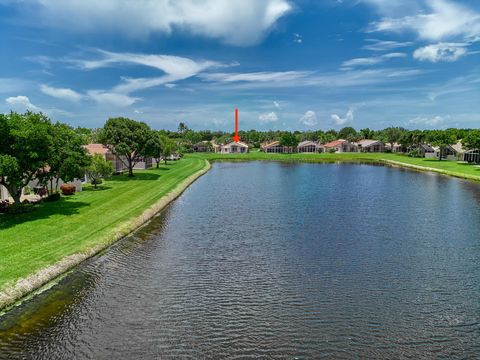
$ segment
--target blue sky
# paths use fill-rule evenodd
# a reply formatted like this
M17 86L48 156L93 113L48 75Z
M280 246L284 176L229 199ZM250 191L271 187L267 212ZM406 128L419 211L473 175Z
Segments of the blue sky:
M100 127L108 117L123 116L145 121L154 128L175 129L180 121L195 129L231 130L233 126L233 109L240 107L240 128L301 130L339 128L346 126L378 129L393 125L413 128L480 127L480 1L424 0L175 0L68 0L0 0L0 111L43 111L53 119L67 122L75 126Z

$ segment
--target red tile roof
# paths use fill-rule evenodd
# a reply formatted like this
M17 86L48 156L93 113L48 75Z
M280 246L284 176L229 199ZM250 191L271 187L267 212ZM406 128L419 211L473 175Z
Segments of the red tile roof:
M339 139L341 140L337 140L324 144L324 147L335 147L339 146L347 140L345 140Z
M84 146L88 153L92 155L97 154L105 155L108 151L109 153L109 149L102 144L89 144Z

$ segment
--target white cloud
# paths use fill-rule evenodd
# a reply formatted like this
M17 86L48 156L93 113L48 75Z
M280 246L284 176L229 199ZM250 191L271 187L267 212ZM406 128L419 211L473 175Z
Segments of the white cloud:
M273 101L273 105L278 109L280 109L280 103L277 101Z
M218 39L228 44L245 46L258 43L271 29L279 18L287 14L293 7L285 0L205 0L201 1L189 0L100 0L71 0L67 1L49 0L29 0L37 5L31 11L31 15L38 19L43 26L59 28L69 31L118 33L131 37L146 37L153 33L162 33L168 35L177 30L190 32L195 35L211 38Z
M176 84L172 83L167 83L166 82L165 87L169 88L173 88L176 87Z
M366 39L367 45L363 46L363 49L373 51L387 51L396 49L406 47L413 45L413 43L411 42L386 41L384 41L376 39Z
M20 96L10 97L6 98L6 103L14 107L22 110L27 109L25 110L38 111L42 111L42 109L32 104L27 96L23 96L19 95Z
M422 116L418 116L408 121L408 125L411 125L425 127L436 127L440 126L444 124L448 117L437 116L431 117Z
M107 105L117 107L127 107L132 105L141 99L122 94L97 90L90 90L87 95L93 100L102 105Z
M40 89L44 94L60 99L76 102L80 101L82 99L82 95L75 91L71 89L67 88L59 88L51 87L47 85L44 84L40 86Z
M293 42L297 43L299 44L303 42L303 39L301 35L297 33L293 33Z
M274 122L278 121L278 117L276 113L275 112L271 112L269 113L262 114L259 116L259 120L263 123L267 123Z
M315 112L311 110L307 111L306 111L304 115L300 118L300 122L305 125L308 126L313 126L317 125L317 117Z
M205 73L198 75L203 79L209 81L230 83L235 82L283 82L297 79L306 77L313 72L299 71L286 71L284 72L265 72L243 73Z
M151 67L161 71L165 73L165 75L149 78L123 78L123 82L115 87L113 92L124 93L129 93L161 85L171 84L174 82L192 77L207 69L212 68L231 66L212 61L195 61L189 58L167 55L124 53L117 53L100 50L96 51L103 55L101 59L91 60L83 60L75 59L69 60L69 62L84 70L90 70L124 64L137 65Z
M334 124L338 126L341 126L350 123L354 120L354 111L351 107L346 114L345 117L342 117L337 114L331 114L331 118Z
M464 5L447 0L426 0L426 9L422 9L412 14L402 17L385 17L381 20L373 24L373 31L382 31L393 32L412 31L418 34L421 39L433 41L439 41L451 38L459 37L466 41L480 37L480 14ZM375 1L377 6L382 6L383 1ZM400 2L397 6L402 6Z
M390 53L378 56L363 58L356 58L346 61L342 63L342 68L349 68L357 66L368 66L378 64L394 58L401 58L406 57L406 54L402 53L394 52L396 53Z
M442 61L452 62L457 60L468 53L467 49L464 47L468 44L460 43L438 43L419 48L414 51L413 56L416 59L423 61L435 62Z

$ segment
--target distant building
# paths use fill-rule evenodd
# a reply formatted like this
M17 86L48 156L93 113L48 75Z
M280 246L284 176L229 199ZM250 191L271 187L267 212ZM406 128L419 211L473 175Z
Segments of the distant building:
M428 158L432 158L436 157L435 149L431 146L427 144L416 144L418 145L414 145L409 149L412 150L417 150L419 156L422 157Z
M480 164L480 150L478 149L472 149L464 152L462 160L466 162Z
M106 147L102 144L89 144L84 147L90 155L99 154L103 156L106 160L111 162L113 166L114 172L118 173L122 172L127 169L126 163L127 163L125 156L119 157L114 154Z
M404 147L400 144L395 142L393 145L393 148L392 145L389 143L385 143L385 150L389 150L393 153L403 153L404 151Z
M300 153L316 153L323 152L323 146L313 141L304 141L299 143L297 147L297 151Z
M325 152L331 152L333 151L338 153L349 152L356 152L358 148L357 145L348 141L343 139L339 139L325 144L323 146L325 150Z
M221 145L221 149L220 152L224 154L239 153L246 153L250 150L247 144L239 141L240 142L232 142L228 144L224 145Z
M366 140L362 140L357 143L358 151L361 152L369 152L373 153L384 152L385 150L385 144L382 142L377 140L373 140L365 139Z
M274 141L266 143L265 143L261 145L261 150L267 153L292 153L294 148L290 147L284 146L280 144L280 141Z
M196 152L206 152L210 150L211 148L208 141L201 141L193 145L193 151Z

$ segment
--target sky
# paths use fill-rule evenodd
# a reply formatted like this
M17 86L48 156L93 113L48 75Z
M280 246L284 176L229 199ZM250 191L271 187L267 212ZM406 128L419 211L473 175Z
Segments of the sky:
M0 0L0 112L19 111L42 111L55 121L66 122L74 126L101 127L109 117L123 116L146 122L153 128L175 130L181 121L191 128L232 131L234 122L234 108L239 107L241 129L274 130L325 130L346 127L379 129L391 126L421 129L457 127L480 128L480 1L473 0L160 0Z

